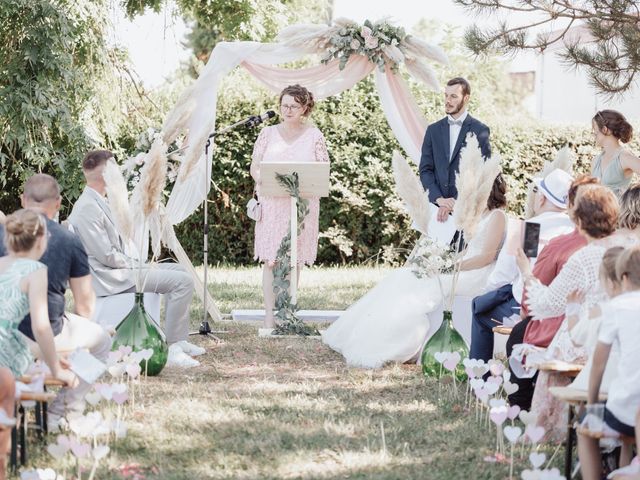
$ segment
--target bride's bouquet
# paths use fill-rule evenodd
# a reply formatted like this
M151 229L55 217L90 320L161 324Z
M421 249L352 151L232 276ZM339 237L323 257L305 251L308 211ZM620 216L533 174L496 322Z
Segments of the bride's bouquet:
M418 241L413 253L408 260L408 264L411 265L412 271L417 278L435 277L437 275L445 274L453 272L456 264L456 254L451 248L440 245L425 235L423 235Z

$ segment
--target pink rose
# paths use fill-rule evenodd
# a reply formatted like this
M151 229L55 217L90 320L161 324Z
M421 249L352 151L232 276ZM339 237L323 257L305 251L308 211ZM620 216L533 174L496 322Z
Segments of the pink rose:
M365 47L368 49L374 49L378 47L378 39L375 37L371 36L365 39Z
M369 27L365 26L363 26L360 33L362 37L366 40L372 36L372 31Z
M353 39L350 44L350 48L353 50L357 50L359 49L361 45L359 41L357 39Z

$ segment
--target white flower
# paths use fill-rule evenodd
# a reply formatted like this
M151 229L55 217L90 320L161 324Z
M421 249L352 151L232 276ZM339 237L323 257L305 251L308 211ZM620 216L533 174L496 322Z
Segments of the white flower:
M357 50L360 48L361 44L358 40L354 38L351 42L350 45L351 49L353 50Z

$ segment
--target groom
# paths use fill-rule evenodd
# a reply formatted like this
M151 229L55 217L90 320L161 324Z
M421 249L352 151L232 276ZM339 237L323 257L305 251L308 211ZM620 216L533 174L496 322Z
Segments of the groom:
M419 171L422 184L425 189L429 191L429 201L439 206L437 218L439 222L444 222L453 211L458 192L455 184L456 174L459 170L460 151L466 144L466 137L468 133L473 133L477 138L483 156L488 158L491 154L489 139L490 132L488 127L468 114L467 108L470 98L470 86L467 80L461 77L457 77L448 81L445 90L445 107L446 117L428 126L424 137Z

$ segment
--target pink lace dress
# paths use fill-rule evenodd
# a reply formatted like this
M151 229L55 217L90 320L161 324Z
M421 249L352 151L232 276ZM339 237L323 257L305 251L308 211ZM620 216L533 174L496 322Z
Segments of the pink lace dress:
M293 143L286 143L276 126L269 126L262 129L254 146L253 160L259 164L263 162L329 162L324 136L315 126L309 126ZM275 263L277 251L283 238L289 232L290 214L290 197L263 197L258 190L258 196L262 210L262 215L260 221L256 222L255 231L254 258L262 262ZM305 221L304 228L298 238L298 263L310 265L314 263L317 253L319 213L319 198L310 198L309 211Z

